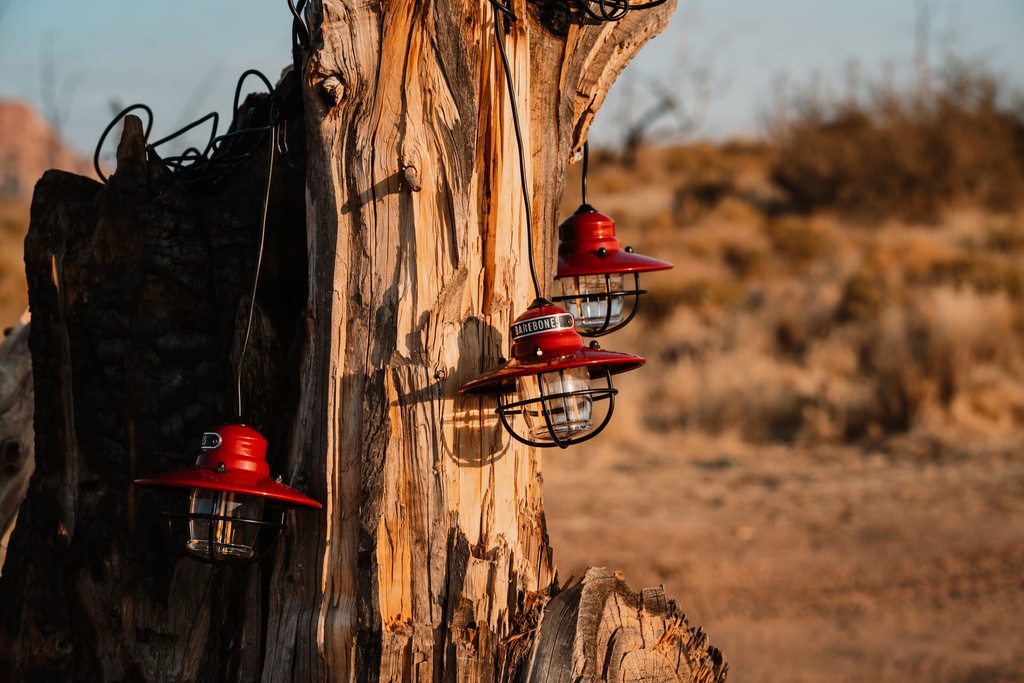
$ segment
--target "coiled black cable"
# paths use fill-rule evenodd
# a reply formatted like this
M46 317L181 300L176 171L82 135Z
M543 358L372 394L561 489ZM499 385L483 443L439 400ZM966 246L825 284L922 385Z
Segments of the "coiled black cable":
M652 0L648 2L633 3L628 0L575 0L572 4L592 21L601 22L614 22L623 19L630 11L650 9L664 4L667 0Z
M100 164L101 151L111 131L129 114L140 110L146 113L147 119L144 135L149 147L155 149L175 140L192 130L206 123L210 123L210 132L203 150L191 146L178 154L161 158L167 166L180 174L183 182L190 183L202 180L213 180L230 172L252 156L260 147L267 134L276 126L284 124L276 114L280 109L272 105L279 92L262 72L250 69L244 72L237 81L234 93L232 115L232 127L225 133L218 135L220 117L218 113L211 112L163 137L153 142L148 142L154 118L151 108L141 103L131 105L120 111L107 126L99 138L93 157L94 168L99 178L105 183L107 179ZM271 105L263 107L250 106L243 111L244 103L240 102L244 82L251 77L257 78L267 90Z

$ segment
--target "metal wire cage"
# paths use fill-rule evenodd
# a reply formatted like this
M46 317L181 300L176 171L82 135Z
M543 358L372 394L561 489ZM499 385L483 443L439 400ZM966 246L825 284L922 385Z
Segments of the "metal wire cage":
M497 394L498 407L496 411L504 429L522 444L539 447L565 447L588 440L602 431L609 421L614 410L614 397L618 391L612 386L611 375L635 369L644 364L643 357L603 350L595 340L585 347L572 314L548 300L539 298L510 325L512 359L505 360L461 387L460 393L474 395ZM595 420L594 405L605 403L607 409L601 418ZM519 426L516 416L522 416L523 428Z
M509 434L519 442L530 446L563 448L586 441L598 435L609 422L614 410L614 400L618 390L611 385L611 374L607 368L600 368L604 386L592 387L592 376L583 381L579 375L590 374L588 368L576 368L537 375L522 376L517 381L517 394L499 394L497 413L503 426ZM607 401L603 417L595 424L593 413L594 405ZM522 417L526 427L525 434L513 426L513 419L517 416ZM567 390L550 393L552 386L562 386ZM567 380L569 373L578 375ZM521 397L528 396L511 401L512 396ZM583 373L573 373L578 369ZM532 383L534 390L528 388Z
M552 297L552 301L565 307L576 318L576 329L584 337L599 337L622 328L632 320L639 310L640 296L648 292L639 286L639 273L632 273L632 289L625 289L624 285L627 275L620 273L605 273L593 275L558 277L553 281L562 293Z
M237 565L254 563L263 559L274 549L285 527L283 508L276 508L276 519L264 519L263 500L255 496L242 496L228 492L210 492L196 489L192 493L188 511L167 511L163 513L167 521L168 531L174 543L185 555L199 562L216 565Z
M623 248L615 233L615 222L588 204L582 204L575 213L560 224L557 273L554 282L560 293L551 299L564 307L575 316L577 333L587 337L598 337L620 329L633 319L639 308L640 296L647 292L640 287L639 273L673 268L670 263L635 253L631 247Z
M284 526L284 507L321 509L319 502L282 483L280 477L271 477L266 459L267 441L255 430L242 424L227 424L203 434L200 453L194 466L135 480L135 485L189 491L188 512L165 511L172 538L195 560L217 564L237 563L258 560L272 548ZM281 509L277 522L262 520L266 505ZM274 532L271 540L267 532Z

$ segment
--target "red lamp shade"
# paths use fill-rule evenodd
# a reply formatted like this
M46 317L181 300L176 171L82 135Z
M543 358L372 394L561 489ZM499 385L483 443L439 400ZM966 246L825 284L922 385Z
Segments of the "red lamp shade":
M499 403L497 411L503 427L517 440L530 446L562 448L593 438L606 426L613 412L616 390L611 385L611 375L637 368L646 363L643 357L602 350L594 343L585 348L573 317L568 311L543 299L538 299L511 325L512 359L505 361L462 386L459 392L472 395L497 394ZM608 400L608 406L602 421L596 427L592 413L593 403ZM516 415L524 416L527 431L523 435L513 428L511 419ZM592 380L604 379L604 387L592 388ZM516 400L509 400L513 393Z
M271 477L266 459L267 441L255 430L243 425L231 424L203 434L200 453L195 466L136 480L135 484L142 486L191 489L189 513L182 515L168 515L183 517L188 520L189 534L185 549L192 558L213 563L245 561L254 558L256 544L260 530L267 527L283 529L283 524L262 521L264 503L284 507L322 508L320 503Z
M590 337L600 336L621 328L634 317L638 309L640 295L647 293L639 287L639 273L673 268L671 263L634 253L630 247L623 248L615 233L615 221L588 204L582 204L575 213L560 224L557 272L555 282L561 294L552 298L555 302L566 307L576 318L577 331L582 335ZM632 275L632 289L626 289L626 277ZM631 300L628 312L624 313L627 297Z

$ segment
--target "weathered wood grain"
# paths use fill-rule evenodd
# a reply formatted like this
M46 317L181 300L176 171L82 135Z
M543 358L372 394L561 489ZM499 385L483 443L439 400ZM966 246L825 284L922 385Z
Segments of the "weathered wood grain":
M526 596L545 595L555 582L543 519L539 456L505 436L487 400L459 397L457 388L507 354L506 329L532 298L527 251L534 248L543 287L550 281L554 259L556 208L568 165L613 78L644 42L666 24L672 6L632 14L616 25L569 25L563 34L550 33L541 23L542 4L514 3L517 22L498 21L487 1L444 3L401 0L380 4L326 0L311 3L312 51L304 67L309 145L310 336L303 364L313 371L302 393L292 459L314 464L329 503L325 516L303 532L312 542L295 549L302 567L317 569L277 584L269 625L267 681L293 676L305 679L490 681L514 667L502 647L521 626ZM528 240L511 106L494 32L502 32L512 65L515 100L521 114L536 235Z

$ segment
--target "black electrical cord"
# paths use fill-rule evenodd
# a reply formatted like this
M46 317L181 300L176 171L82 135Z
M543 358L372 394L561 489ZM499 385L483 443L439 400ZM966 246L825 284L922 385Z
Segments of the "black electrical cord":
M241 75L236 86L233 103L235 119L238 129L216 136L219 118L215 111L148 145L154 148L173 140L207 121L212 121L210 137L203 152L191 146L180 155L163 159L168 166L181 173L193 172L192 179L207 178L224 174L252 155L265 132L269 134L267 175L263 200L256 263L251 287L249 308L236 371L236 407L239 418L243 415L242 394L242 372L249 344L256 302L257 289L264 255L273 167L278 149L278 127L285 129L287 121L276 121L278 110L274 89L263 73L250 69ZM271 92L266 125L252 125L256 110L249 108L240 118L239 103L243 82L250 76L257 76ZM93 158L95 170L104 183L108 181L99 164L100 153L107 136L126 115L137 110L145 111L148 120L143 137L148 140L153 125L153 111L145 104L134 104L121 111L108 125L99 139ZM253 133L261 135L254 145L241 151L234 149L240 139Z
M589 162L589 142L588 140L583 143L583 154L581 178L581 205L586 206L588 205L587 187Z
M664 4L667 0L653 0L646 2L633 4L628 0L575 0L574 4L590 19L597 22L614 22L623 19L630 11L650 9ZM594 5L598 7L594 11Z
M302 17L302 12L306 4L306 0L298 0L297 4L294 0L288 0L289 9L293 17L292 42L293 56L293 67L296 73L300 72L302 60L308 50L310 42L310 37L308 29Z
M513 11L509 8L504 6L497 0L491 0L491 4L494 9L494 25L497 45L502 63L511 105L511 110L518 152L521 184L526 216L526 224L528 247L528 257L530 272L534 289L535 298L541 298L541 289L535 263L534 246L534 235L531 204L526 170L525 149L519 118L513 79L504 43L503 32L500 22L502 15L513 21L517 20Z
M148 119L144 134L148 146L154 149L179 138L200 125L210 122L210 132L204 149L189 147L177 155L164 157L162 162L179 174L183 183L215 180L229 173L251 157L261 147L265 134L270 134L275 146L281 144L280 157L291 168L300 167L305 154L301 147L301 131L290 136L294 142L289 141L287 122L277 118L301 120L301 97L298 86L298 74L301 62L310 44L309 31L301 15L308 0L287 0L292 19L292 33L294 69L275 87L265 75L254 69L246 70L237 80L232 103L231 125L227 132L218 136L219 114L212 112L188 124L152 143L148 143L154 120L153 110L143 104L133 104L117 114L100 136L93 157L94 168L99 178L106 184L107 178L100 165L100 154L108 135L125 116L137 110L145 111ZM269 93L270 105L265 122L253 106L242 112L242 87L249 77L258 78ZM280 135L275 134L276 127L280 127Z
M276 124L273 102L276 92L274 87L266 76L255 70L247 70L239 78L236 84L233 102L233 130L217 135L220 119L216 112L211 112L196 120L153 142L148 143L153 124L154 116L152 110L145 104L133 104L119 112L104 130L99 139L93 155L94 168L101 181L106 183L108 179L100 166L100 153L109 134L124 117L137 110L145 111L148 120L144 133L148 146L155 149L178 138L202 124L210 122L210 132L205 148L201 151L195 147L188 147L178 155L163 157L164 164L182 175L182 181L186 183L219 178L238 167L241 163L250 158L259 147L265 134L271 131ZM243 113L239 102L244 81L252 76L258 78L270 93L271 105L265 122L254 123L257 113L252 106Z
M242 396L242 374L244 362L248 347L256 302L256 296L266 240L266 231L275 156L277 135L276 128L272 127L270 133L267 174L263 201L258 245L255 268L250 295L250 302L246 325L236 371L237 414L241 419L243 415ZM270 119L274 119L274 106L271 102Z
M236 400L237 416L242 417L242 374L250 339L256 304L256 297L266 242L267 225L274 164L278 155L288 167L295 168L292 157L302 158L301 133L293 135L299 142L289 143L288 130L292 117L301 121L301 94L298 87L298 70L309 44L309 34L301 14L307 0L287 0L293 19L292 29L294 69L275 87L263 73L253 69L245 70L237 80L232 103L232 124L227 133L217 135L220 116L214 111L152 143L148 143L154 120L152 109L144 104L134 104L120 111L103 131L94 150L93 162L97 175L105 184L108 180L100 165L100 154L108 135L125 116L137 110L145 111L147 122L143 135L148 147L153 149L177 139L206 122L211 122L210 133L204 149L189 147L179 154L162 158L164 163L180 176L183 183L215 179L229 173L255 154L265 139L264 135L269 136L267 170L255 267L251 286L249 307L236 370ZM265 123L253 105L242 112L242 87L249 77L256 77L269 92Z
M505 47L502 28L500 20L502 16L510 23L518 20L512 8L503 4L500 0L489 0L494 12L494 26L497 46L501 59L508 91L511 102L511 110L518 151L521 183L524 204L526 211L526 225L529 248L528 252L530 272L536 297L541 298L541 291L535 263L533 225L532 211L526 171L525 150L519 117L513 79ZM664 4L667 0L653 0L649 2L634 4L627 0L575 0L575 4L594 21L611 22L621 20L629 11L650 9ZM583 143L582 193L583 205L587 203L588 142ZM597 13L592 8L593 3L598 6Z

